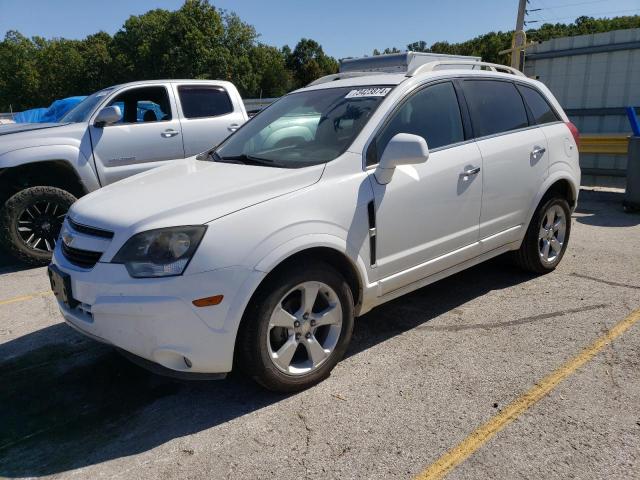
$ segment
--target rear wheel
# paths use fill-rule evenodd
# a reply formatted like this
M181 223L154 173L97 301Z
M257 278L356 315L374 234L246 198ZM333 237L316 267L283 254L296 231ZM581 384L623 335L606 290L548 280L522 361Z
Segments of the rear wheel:
M565 198L553 197L542 202L533 217L521 246L515 254L517 263L524 269L537 273L546 273L555 269L560 262L568 245L571 227L571 210Z
M244 371L268 389L284 392L292 392L307 388L326 378L346 351L352 334L354 312L352 295L348 285L341 275L328 265L316 263L285 270L269 281L269 285L260 293L247 310L238 339L238 359Z
M12 255L20 260L33 265L44 265L50 262L53 250L57 241L63 221L71 205L77 199L67 191L54 187L38 186L25 189L15 194L9 198L0 210L0 242Z

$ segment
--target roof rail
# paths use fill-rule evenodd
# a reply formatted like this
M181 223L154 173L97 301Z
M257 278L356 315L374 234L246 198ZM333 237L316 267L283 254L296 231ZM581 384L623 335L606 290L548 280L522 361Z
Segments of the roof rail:
M380 74L382 74L386 72L366 71L353 71L351 72L345 72L327 75L319 78L308 84L307 87L343 79Z
M413 69L407 72L406 77L412 77L422 73L433 71L439 69L436 67L452 65L453 67L459 66L469 66L473 69L485 67L491 71L508 73L520 76L525 76L522 72L514 68L508 66L486 62L469 60L444 60L440 61L435 61L420 65Z

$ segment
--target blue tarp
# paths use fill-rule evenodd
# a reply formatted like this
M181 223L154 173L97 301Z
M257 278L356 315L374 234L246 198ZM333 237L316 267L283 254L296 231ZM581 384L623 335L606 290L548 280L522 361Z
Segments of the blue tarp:
M83 96L76 96L54 101L48 108L37 108L24 111L15 114L13 118L16 123L54 123L60 121L62 117L79 103L87 97ZM166 116L159 105L150 101L139 101L137 104L137 121L142 123L144 115L147 110L151 110L155 112L157 120L161 120ZM124 112L124 106L123 102L117 102L113 104L119 107Z
M32 109L21 112L15 114L13 118L16 123L44 123L57 122L69 111L73 108L85 98L85 96L76 96L54 101L48 108L40 108Z

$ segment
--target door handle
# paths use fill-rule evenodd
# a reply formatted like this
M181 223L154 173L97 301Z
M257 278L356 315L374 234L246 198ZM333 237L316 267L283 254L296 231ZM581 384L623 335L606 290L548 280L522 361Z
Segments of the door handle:
M547 148L535 146L531 152L531 154L532 158L537 159L541 158L544 153L546 152L546 149Z
M168 138L173 137L179 134L181 132L172 129L168 129L161 133L161 136L164 138Z
M234 132L239 128L239 124L234 124L236 123L228 125L228 129L229 131Z
M481 170L481 168L479 167L473 167L475 168L470 168L465 170L461 175L464 176L469 176L478 174Z

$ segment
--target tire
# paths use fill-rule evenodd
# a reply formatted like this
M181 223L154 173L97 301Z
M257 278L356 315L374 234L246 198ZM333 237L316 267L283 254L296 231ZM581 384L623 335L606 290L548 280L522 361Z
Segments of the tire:
M10 197L0 209L0 244L7 249L10 254L22 262L32 265L39 266L48 264L51 260L52 252L59 234L62 223L70 206L75 202L76 197L66 191L59 188L46 186L37 186L24 189Z
M352 335L354 320L354 310L352 293L346 281L337 271L327 264L315 262L298 264L275 274L253 299L245 312L236 343L236 358L242 370L260 384L270 390L286 393L299 391L311 387L326 378L347 350ZM304 307L302 299L305 294L314 299L312 308ZM318 325L330 321L335 323ZM311 313L305 317L304 311Z
M560 262L566 250L569 240L571 228L571 212L568 202L562 197L548 197L541 202L530 223L521 246L515 253L515 261L523 269L540 274L548 273L554 270ZM558 227L548 228L550 223L555 225L562 223Z

